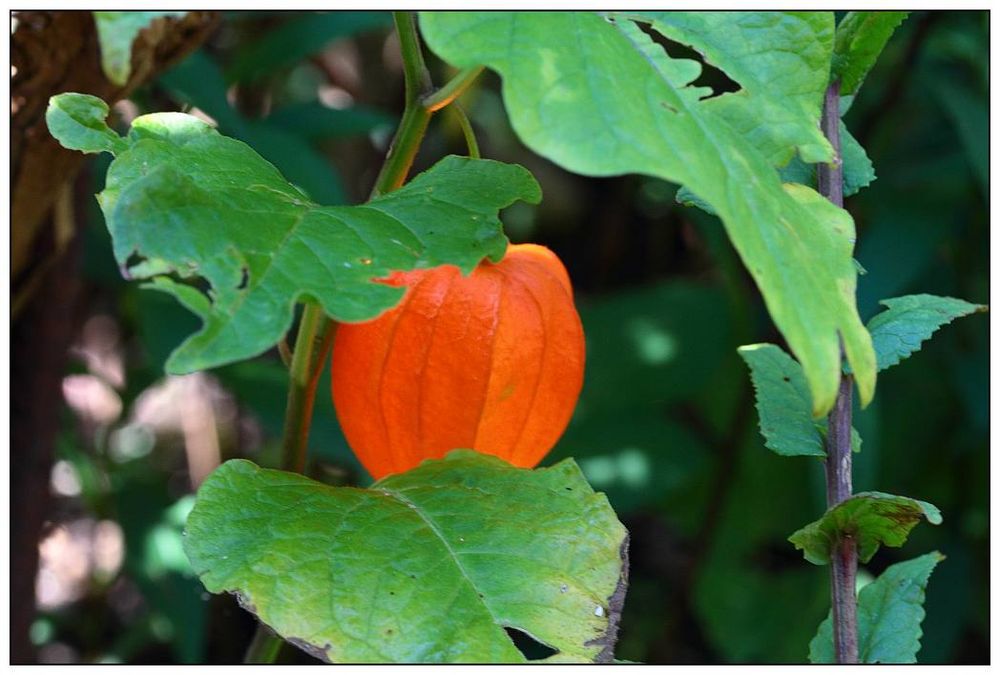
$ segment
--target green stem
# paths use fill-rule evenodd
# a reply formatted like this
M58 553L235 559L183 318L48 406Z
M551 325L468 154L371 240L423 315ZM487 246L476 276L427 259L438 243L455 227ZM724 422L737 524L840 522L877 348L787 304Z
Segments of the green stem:
M393 11L393 17L400 43L404 71L406 104L410 105L431 90L432 86L431 79L423 58L416 26L415 15L411 12Z
M411 105L408 101L399 126L391 144L385 161L373 187L372 197L377 197L400 187L404 182L422 141L432 114L420 105Z
M463 70L442 87L424 99L423 106L431 112L442 109L454 101L465 92L483 70L484 66L475 66Z
M456 115L467 145L469 157L476 159L481 157L477 140L469 119L460 105L456 103L451 108Z
M316 390L327 354L331 348L336 325L317 303L307 303L301 319L290 368L290 382L282 448L282 469L301 473L305 468L308 436ZM405 12L395 12L394 18L400 38L406 82L406 105L403 116L371 194L373 198L397 188L403 184L425 134L431 114L420 102L421 96L432 87L420 49L413 14ZM258 624L257 630L245 656L245 663L274 663L283 643L282 639L262 624Z
M280 650L284 643L275 633L262 624L259 624L252 641L246 652L244 659L244 663L249 664L273 664L277 657Z
M296 339L290 369L289 393L287 401L282 448L282 470L304 473L308 447L308 437L317 386L330 348L335 330L335 324L326 315L318 303L306 303Z

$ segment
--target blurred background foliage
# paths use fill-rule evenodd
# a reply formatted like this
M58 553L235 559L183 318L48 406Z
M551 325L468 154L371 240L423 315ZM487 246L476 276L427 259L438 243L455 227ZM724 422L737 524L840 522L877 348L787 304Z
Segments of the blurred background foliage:
M487 73L463 99L486 157L524 164L538 177L546 196L540 206L516 205L504 214L511 240L544 243L560 254L572 276L587 337L588 364L583 394L570 427L545 464L575 456L594 487L605 492L631 533L631 582L616 656L651 663L804 662L809 640L829 608L827 570L804 562L785 537L824 511L823 466L810 458L781 458L766 450L758 433L748 373L734 351L740 344L780 340L753 285L716 219L675 203L676 186L640 176L594 179L569 174L526 150L508 126L494 75ZM167 353L198 325L175 301L120 279L100 213L93 199L88 202L83 266L87 319L73 349L51 487L56 498L43 537L32 638L43 662L227 663L240 660L255 623L230 597L209 596L192 576L181 547L183 525L195 485L221 461L237 456L276 466L287 372L275 352L258 359L183 378L163 377ZM900 27L845 119L873 160L879 179L847 204L858 225L859 308L866 321L883 298L924 291L988 303L987 12L916 12ZM403 104L401 64L389 14L374 12L228 12L205 46L114 109L120 128L145 111L182 110L214 120L222 132L245 141L321 203L358 203L367 195ZM929 582L921 662L988 662L988 321L974 317L945 328L918 354L880 377L875 402L856 419L865 443L856 461L855 491L877 489L932 501L946 514L942 527L919 526L903 550L883 549L861 575L876 575L888 565L937 548L948 557ZM351 456L334 418L326 374L312 426L310 474L331 484L366 485L371 479ZM443 154L466 152L458 121L447 111L435 118L414 170L425 169ZM89 194L100 191L108 159L98 157L83 176ZM428 56L436 83L446 81L451 69ZM286 647L282 661L309 662L309 657ZM729 86L708 68L701 84Z

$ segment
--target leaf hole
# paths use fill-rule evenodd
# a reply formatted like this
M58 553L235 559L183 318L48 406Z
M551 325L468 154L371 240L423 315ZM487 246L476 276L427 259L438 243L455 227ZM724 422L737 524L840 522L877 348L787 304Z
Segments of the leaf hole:
M249 274L248 269L245 265L241 270L241 280L238 286L237 285L237 290L243 290L247 288L249 279Z
M707 62L701 54L693 48L671 39L659 33L649 24L639 21L635 22L641 30L650 36L652 40L662 47L668 56L673 59L684 59L698 62L702 66L701 74L693 81L686 86L693 87L709 87L714 92L700 100L705 100L716 97L726 93L736 92L741 89L740 85L729 77L724 71Z
M786 376L785 376L782 378L784 382L790 382L790 378Z
M541 642L526 632L516 628L504 625L504 629L514 644L514 645L528 661L536 661L546 659L560 652L557 650Z
M129 270L141 264L148 259L134 250L128 257L125 262L120 268L120 270L124 278L131 279L131 276Z

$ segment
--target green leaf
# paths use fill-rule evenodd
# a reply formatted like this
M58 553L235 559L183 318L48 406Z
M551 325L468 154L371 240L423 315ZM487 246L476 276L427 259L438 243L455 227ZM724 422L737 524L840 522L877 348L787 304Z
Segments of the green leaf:
M184 16L187 11L93 11L100 46L102 68L109 81L122 87L127 81L131 73L131 53L133 41L139 33L159 18Z
M127 147L127 143L107 125L106 120L110 111L106 102L94 96L74 93L67 93L51 97L46 112L46 122L50 132L65 148L86 153L123 152Z
M770 344L756 344L739 347L738 352L750 368L759 420L759 425L766 447L783 456L809 456L826 457L825 442L828 420L812 420L808 386L801 366L778 346ZM851 433L852 450L859 453L861 446L861 437L852 426Z
M332 42L361 32L391 25L391 15L387 12L359 11L332 11L328 12L304 12L265 32L260 39L247 41L235 55L226 75L228 81L251 81L297 63L310 55L318 52Z
M765 440L765 446L780 455L791 456L826 456L822 438L812 418L809 390L801 366L778 346L770 344L757 344L739 347L738 352L750 368L754 389L761 433Z
M689 61L672 59L628 21L615 22L594 13L427 12L420 15L425 40L438 55L459 68L483 64L501 73L504 98L513 128L528 147L565 168L581 174L601 176L634 173L656 176L685 186L713 207L762 293L772 317L804 367L811 391L813 412L820 416L832 407L841 375L839 337L855 370L862 403L869 402L875 387L874 353L855 306L856 271L851 260L855 227L849 215L806 187L782 185L769 160L727 123L697 100L698 92L682 85L697 76Z
M655 30L668 38L687 45L699 52L707 62L719 68L740 85L742 90L706 99L700 104L721 117L756 148L775 166L785 166L797 149L804 162L812 163L832 161L833 149L818 127L827 82L834 37L834 18L831 12L772 12L616 12L612 15L650 23Z
M844 175L844 197L852 196L872 183L876 178L874 168L864 149L850 133L842 120L840 126L841 151ZM778 171L783 181L803 184L810 187L815 188L816 184L816 174L815 165L804 163L800 158L793 158L789 164Z
M936 551L911 560L895 564L887 568L878 579L862 588L858 597L858 627L859 661L866 664L883 663L890 664L915 663L920 648L921 624L925 616L923 606L928 579L935 566L946 557ZM815 664L835 664L833 649L832 617L828 616L821 624L810 645L809 660Z
M518 199L537 202L541 193L532 176L521 166L450 156L398 190L361 206L323 207L311 202L245 144L225 137L200 120L177 112L138 117L108 173L106 189L98 197L113 239L114 255L127 276L152 280L151 287L171 294L204 320L202 330L181 345L166 364L169 373L186 373L256 356L274 345L290 327L296 301L317 301L336 321L365 321L396 305L405 290L376 282L393 271L454 263L467 273L485 256L499 260L507 247L496 212ZM207 293L189 282L197 277L211 286Z
M327 158L310 145L303 134L294 129L270 123L270 119L260 120L246 119L229 104L226 95L227 86L221 71L215 61L199 49L160 78L175 99L198 108L218 122L220 131L245 142L278 168L284 177L316 201L326 204L340 204L346 200L340 177Z
M936 330L957 318L978 312L985 312L989 307L954 298L919 294L883 300L880 303L888 308L871 319L868 323L876 353L878 371L884 370L898 363L920 349L922 343L931 337Z
M832 549L843 533L856 538L859 561L866 564L882 544L892 547L899 547L904 543L909 533L922 518L935 525L943 522L939 510L929 503L909 498L878 492L862 492L855 495L828 510L823 517L799 530L788 538L797 548L802 550L806 560L819 565L829 563Z
M572 460L534 471L512 467L498 458L469 451L454 451L442 460L428 461L412 471L387 477L368 490L328 487L299 475L261 469L244 459L227 462L204 482L187 526L186 551L209 592L231 591L278 634L320 658L333 662L524 662L504 628L515 628L558 651L549 661L589 662L609 659L623 600L627 535L602 494L593 492Z
M910 13L903 11L854 11L849 13L837 24L831 74L831 80L841 79L841 95L848 95L856 93L894 31Z

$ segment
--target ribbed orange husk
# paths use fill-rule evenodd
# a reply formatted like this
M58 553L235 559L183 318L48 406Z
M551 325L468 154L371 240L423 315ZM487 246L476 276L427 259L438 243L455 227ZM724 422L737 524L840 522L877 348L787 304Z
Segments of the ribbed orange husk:
M394 274L386 283L409 287L399 306L368 323L339 325L335 339L332 364L332 389L337 415L348 442L364 466L376 479L416 467L424 460L441 457L455 448L469 448L500 457L517 466L533 467L546 455L567 427L582 387L585 356L583 328L574 305L569 276L556 255L542 245L510 245L504 258L497 265L484 260L468 277L452 266Z

